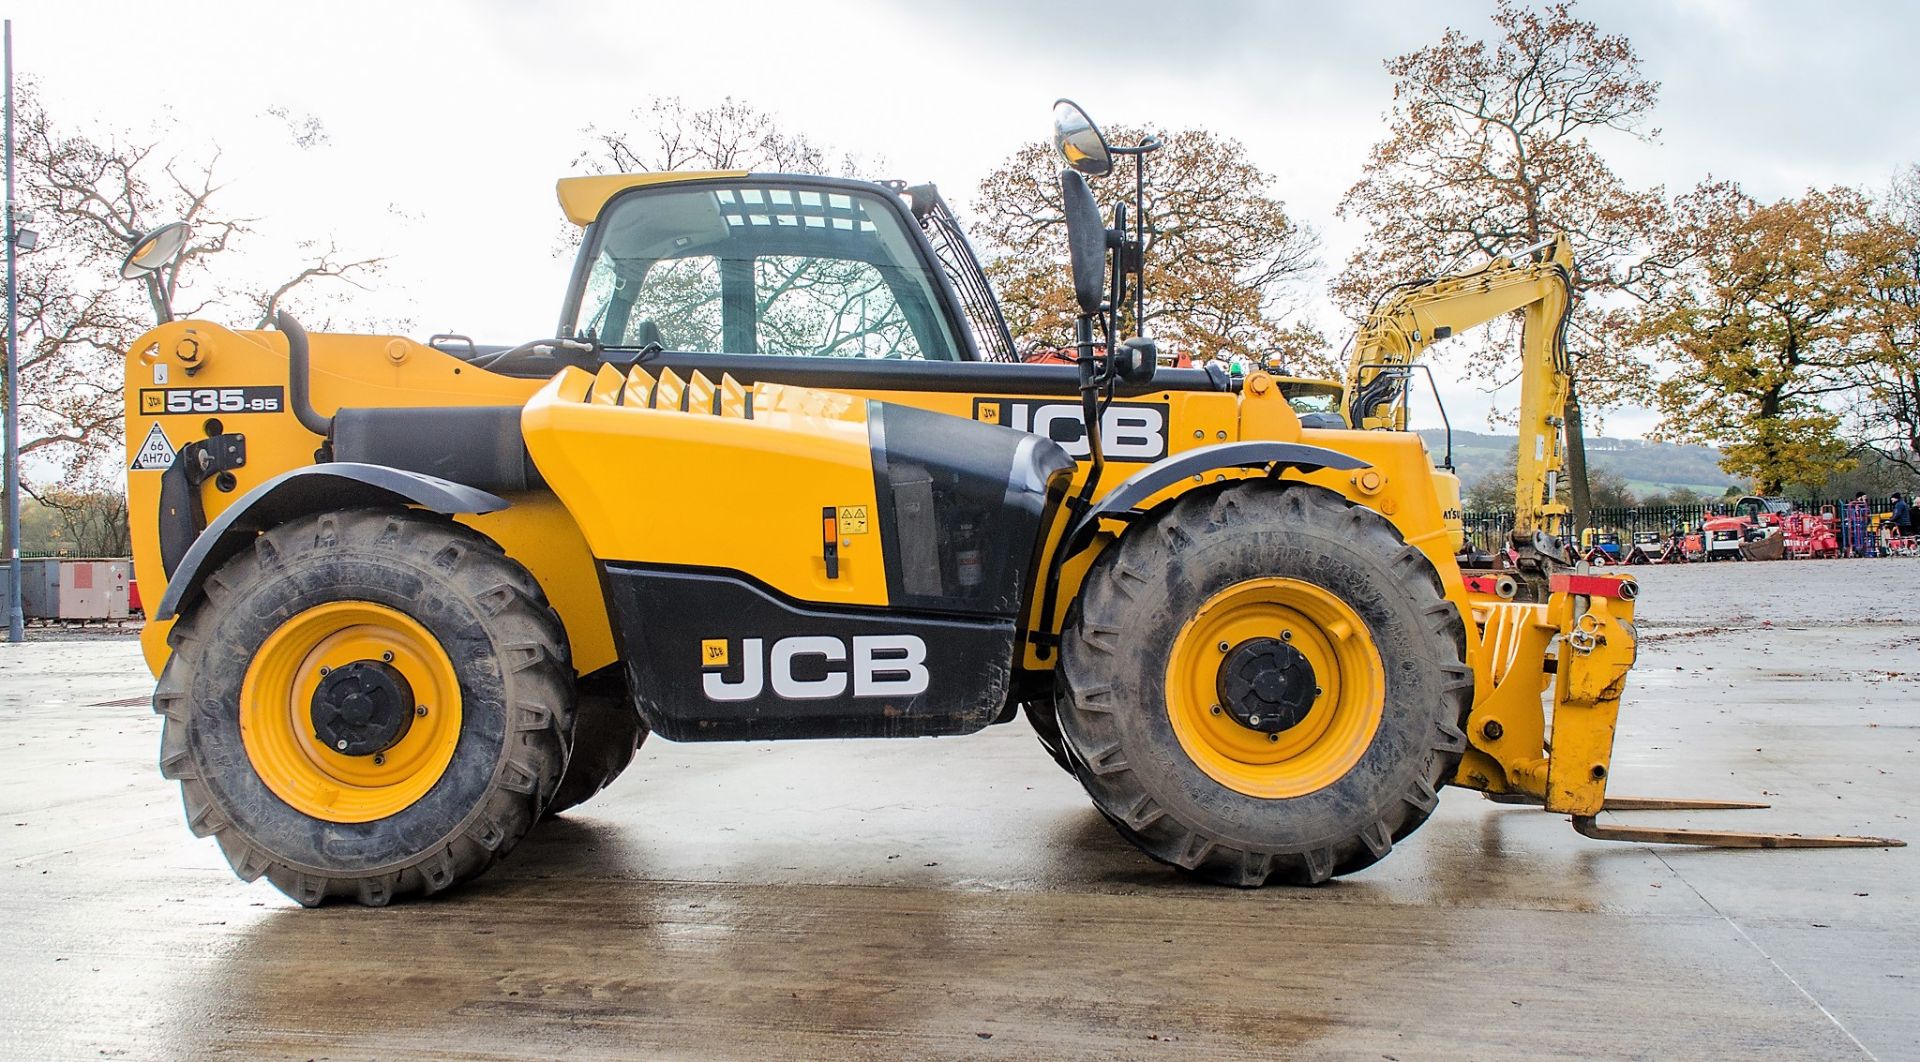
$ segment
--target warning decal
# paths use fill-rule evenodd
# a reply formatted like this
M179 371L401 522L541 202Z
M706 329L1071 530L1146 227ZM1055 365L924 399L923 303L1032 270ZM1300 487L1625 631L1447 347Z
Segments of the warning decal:
M130 470L165 470L171 466L177 453L156 421L137 450L130 466Z

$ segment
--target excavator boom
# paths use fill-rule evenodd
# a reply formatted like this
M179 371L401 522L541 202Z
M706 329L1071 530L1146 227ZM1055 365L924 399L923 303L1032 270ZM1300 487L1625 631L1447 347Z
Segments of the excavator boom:
M1348 370L1351 421L1356 428L1406 430L1406 397L1411 368L1432 344L1515 312L1522 312L1520 433L1515 488L1515 538L1531 542L1536 532L1565 535L1567 508L1557 497L1556 480L1566 461L1562 442L1564 411L1571 385L1571 368L1565 341L1566 322L1573 303L1573 257L1568 239L1558 235L1531 247L1497 258L1472 269L1396 286L1375 306L1354 342Z

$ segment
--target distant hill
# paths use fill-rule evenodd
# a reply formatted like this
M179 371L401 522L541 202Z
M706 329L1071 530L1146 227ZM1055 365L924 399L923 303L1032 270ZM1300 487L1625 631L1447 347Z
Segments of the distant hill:
M1611 470L1625 478L1636 495L1681 488L1718 495L1737 480L1719 468L1720 453L1711 447L1649 442L1645 440L1591 437L1586 440L1590 468ZM1453 433L1453 459L1463 484L1470 485L1483 476L1499 472L1506 466L1507 454L1518 443L1515 435L1491 435L1456 429ZM1437 462L1445 449L1445 432L1437 428L1419 431Z

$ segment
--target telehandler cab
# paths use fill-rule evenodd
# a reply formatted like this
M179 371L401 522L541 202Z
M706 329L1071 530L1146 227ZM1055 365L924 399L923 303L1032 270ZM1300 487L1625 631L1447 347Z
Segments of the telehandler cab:
M556 338L511 348L305 332L284 313L277 332L237 333L204 321L173 321L142 336L126 357L131 507L138 570L165 590L142 637L163 718L161 771L180 782L190 828L215 839L241 878L268 880L305 905L341 898L371 904L440 891L482 872L540 821L589 799L627 766L642 741L960 735L1025 713L1119 832L1153 857L1219 883L1318 882L1371 865L1423 823L1450 782L1590 819L1602 808L1617 704L1634 655L1633 579L1560 573L1546 604L1510 603L1463 581L1425 447L1413 434L1304 427L1272 377L1254 372L1238 390L1216 369L1156 369L1152 343L1116 335L1119 312L1138 297L1139 231L1122 210L1106 225L1084 180L1131 155L1138 194L1147 144L1113 149L1077 108L1062 102L1055 120L1078 315L1075 365L1020 365L980 267L933 189L745 172L587 176L560 181L560 205L585 235Z

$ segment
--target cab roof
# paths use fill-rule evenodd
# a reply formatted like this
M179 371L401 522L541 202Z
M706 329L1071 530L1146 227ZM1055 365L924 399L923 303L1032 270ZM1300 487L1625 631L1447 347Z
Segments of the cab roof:
M562 178L557 181L557 197L567 219L574 224L583 227L591 223L614 196L633 188L700 181L741 178L750 174L745 170L724 171L670 171L583 176Z

